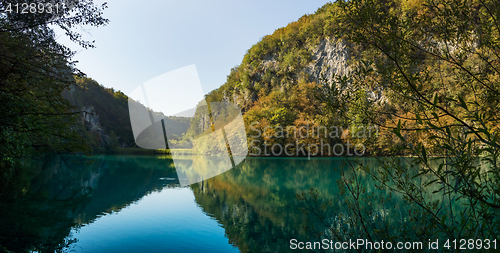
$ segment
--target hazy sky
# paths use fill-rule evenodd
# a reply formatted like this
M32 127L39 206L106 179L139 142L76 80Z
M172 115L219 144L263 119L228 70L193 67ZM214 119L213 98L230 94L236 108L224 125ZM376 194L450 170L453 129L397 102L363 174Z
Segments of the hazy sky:
M310 14L329 1L321 0L255 0L251 1L231 0L212 1L182 0L151 0L147 1L127 0L107 0L108 8L103 15L111 21L108 26L96 28L85 28L84 39L95 40L96 48L84 50L63 36L58 40L78 52L74 59L80 62L76 66L90 77L106 87L111 87L129 94L137 87L151 79L167 72L193 64L196 66L204 93L207 93L223 84L231 68L241 63L243 57L247 50L264 36L269 34L306 14ZM98 5L105 1L95 0Z

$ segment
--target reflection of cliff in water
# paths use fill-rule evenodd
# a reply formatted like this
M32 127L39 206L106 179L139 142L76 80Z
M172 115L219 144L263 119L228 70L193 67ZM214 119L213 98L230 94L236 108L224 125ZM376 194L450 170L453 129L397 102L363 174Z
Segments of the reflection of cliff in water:
M171 160L164 157L138 156L105 156L93 158L94 163L90 164L72 162L70 168L61 161L57 162L45 162L37 161L25 162L16 178L8 179L17 182L19 195L12 194L7 200L5 192L0 191L0 252L7 250L15 252L53 252L72 244L71 229L93 222L97 218L108 213L117 212L152 192L161 190L166 187L177 187L179 183L176 172L189 171L193 164L200 163L195 158L185 159L175 169ZM339 213L344 217L349 217L341 210L346 204L345 198L339 197L337 184L340 174L335 169L344 166L342 159L257 159L248 158L237 167L222 174L191 186L197 203L205 213L218 221L224 228L230 243L236 246L243 252L290 252L290 240L309 241L319 239L313 236L309 239L304 227L314 225L316 229L323 226L316 220L304 215L299 209L305 207L305 203L297 200L296 195L313 188L317 189L322 199L332 199L332 206L327 209L326 218L334 224L347 224L346 220L339 219ZM385 207L368 202L369 205L376 206L375 211L384 214L398 228L406 227L404 223L398 225L397 220L404 220L404 209L393 208L397 205L402 206L403 202L385 202ZM365 195L377 191L373 181L363 179L361 183L366 189ZM194 168L208 169L207 166L217 166L217 159L210 163L202 163ZM374 166L377 162L372 158L359 158L360 162ZM380 192L386 198L389 192Z
M116 212L154 191L159 191L166 187L176 187L178 183L171 159L151 159L151 157L139 157L108 157L101 161L99 182L98 187L94 188L85 209L78 218L80 224L90 222L97 217L105 213Z
M339 193L337 182L343 175L345 180L351 180L355 175L357 181L351 181L350 187L356 191L356 185L360 186L360 200L358 208L367 222L368 230L381 230L379 241L388 238L387 234L404 234L408 231L419 232L423 226L421 222L409 219L414 209L409 208L402 196L389 191L377 189L377 184L370 176L358 170L354 173L343 163L343 159L248 159L239 166L223 174L192 186L196 201L205 212L216 219L224 228L230 243L237 246L242 252L290 252L290 239L296 239L303 242L312 241L319 241L324 238L336 240L324 224L320 223L315 215L306 215L299 209L306 207L307 203L297 200L296 196L313 188L318 189L319 205L324 200L332 200L322 215L328 224L345 232L345 240L352 238L362 238L356 222L357 213L346 207L353 204L352 195ZM375 158L358 158L358 162L372 168L379 166ZM305 231L305 227L311 228L316 232L325 232L320 236ZM434 200L441 196L429 196L429 201ZM405 162L404 157L398 162ZM344 174L337 170L342 168ZM416 166L407 169L418 169ZM461 209L454 209L455 213Z
M306 222L306 217L299 209L304 204L297 200L296 195L306 191L311 187L315 187L326 196L332 197L336 188L336 181L339 175L333 168L342 164L340 160L275 159L248 159L239 166L223 174L192 186L196 201L207 214L215 218L225 229L229 241L243 252L290 252L290 242L293 238L304 241L308 241L304 226L314 225L315 221Z
M17 173L16 178L9 179L23 183L15 185L20 189L21 195L0 199L0 251L27 252L31 251L54 252L64 248L72 243L69 236L72 228L86 224L107 213L116 212L154 191L159 191L165 187L174 187L178 185L175 170L170 159L154 159L144 156L108 156L93 158L94 162L89 165L87 160L78 160L64 161L59 159L55 162L39 161L27 161L23 163L22 173Z

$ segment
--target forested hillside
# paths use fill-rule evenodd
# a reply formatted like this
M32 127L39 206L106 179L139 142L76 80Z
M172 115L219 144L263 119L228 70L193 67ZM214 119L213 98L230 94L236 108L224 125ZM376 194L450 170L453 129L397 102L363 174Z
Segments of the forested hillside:
M72 105L77 106L76 111L82 111L82 117L80 121L82 125L80 133L84 135L90 145L95 149L112 142L117 142L112 144L124 147L134 146L134 141L128 113L128 97L120 91L115 91L111 88L106 88L100 85L95 81L89 78L76 78L76 83L70 87L70 90L65 93L65 98L69 100Z
M136 147L130 121L128 102L129 97L120 91L116 91L112 88L106 88L90 78L82 78L76 77L74 85L70 86L69 90L65 92L64 96L72 105L77 106L75 110L81 112L81 118L77 125L78 131L86 140L94 152L114 152L119 147L125 148ZM167 117L170 126L174 129L170 130L180 136L187 131L189 118L177 117Z
M250 48L239 66L232 69L225 84L208 94L207 101L232 101L242 108L247 129L248 143L251 153L263 155L263 150L276 144L282 147L290 143L297 143L288 151L300 155L296 147L302 144L316 146L341 144L345 146L363 144L368 155L408 154L400 148L408 143L419 144L429 144L429 133L423 130L436 127L460 125L471 129L471 125L457 119L475 111L485 109L484 114L497 118L490 110L498 107L497 87L498 39L498 25L492 18L493 2L461 1L448 3L462 9L462 13L454 13L454 18L448 18L447 9L438 1L356 1L349 7L341 2L326 4L311 15L306 15L269 35ZM437 155L442 155L442 149L431 149ZM394 129L406 130L397 135L393 134ZM444 22L451 27L449 31L439 23ZM457 22L456 15L469 23ZM422 126L425 119L430 121L432 125ZM468 115L475 120L484 115ZM441 113L431 114L436 107L440 109ZM351 11L354 17L345 8L358 8ZM388 19L382 13L389 13L392 17ZM488 96L478 96L483 92L488 92ZM456 128L463 135L467 131ZM313 154L322 154L316 150L311 150ZM434 17L443 15L441 21ZM489 122L486 126L496 128ZM475 110L469 110L473 103ZM422 108L421 101L426 101Z
M351 70L349 63L356 57L358 49L341 38L335 35L340 27L335 21L339 6L329 3L318 9L314 14L306 15L285 27L277 29L273 34L266 36L247 51L240 65L232 69L225 84L208 94L207 101L228 101L236 103L243 110L247 131L250 153L263 155L264 145L270 147L275 144L284 146L288 143L319 145L327 143L332 146L339 143L344 146L348 140L353 145L360 143L368 146L367 153L390 153L389 149L395 142L388 132L361 120L359 109L354 107L342 107L337 103L332 111L332 104L320 98L326 96L335 96L335 99L353 99L362 104L370 101L380 103L384 99L377 87L357 92L347 84L341 85L334 83L342 78L346 78ZM361 138L357 138L353 133L367 127L373 127L371 135L366 134ZM288 151L299 156L306 154L297 152L297 144ZM322 154L316 150L311 150L311 153ZM376 134L381 137L375 141ZM347 134L346 129L349 129L351 134Z
M336 224L318 232L321 236L327 230L335 240L346 241L353 237L402 241L406 240L423 241L429 238L450 238L495 237L499 235L500 151L500 6L497 1L466 0L349 0L325 5L314 14L305 16L265 37L248 51L240 65L232 70L224 86L208 94L209 101L228 101L236 103L243 109L251 155L277 155L271 151L275 145L280 150L290 145L289 153L277 152L283 155L307 155L297 151L300 143L314 148L310 152L317 155L325 142L332 145L364 144L367 153L374 155L406 155L414 157L407 162L378 158L378 167L356 162L340 167L342 175L339 186L345 193L332 199L334 203L339 199L346 199L344 208L350 213L347 230L340 229ZM375 221L378 211L360 208L361 204L386 203L386 198L364 195L370 192L360 180L359 170L375 179L381 189L402 195L412 211L405 214L408 220L418 224L419 229L390 232L392 228L409 228L384 219L385 226ZM331 220L321 212L333 208L318 199L317 193L312 192L302 199L310 205L305 213L320 219L326 224L331 224ZM366 134L366 130L375 125L376 135ZM466 209L459 211L453 206L461 202ZM317 129L322 126L328 127L328 135ZM343 128L341 132L330 131L331 126ZM418 164L418 170L409 169L410 164ZM432 201L430 196L439 196L440 200ZM289 131L299 129L299 135Z
M45 12L41 3L42 11L32 11L28 14L15 11L7 11L9 7L20 6L23 2L14 0L0 1L0 7L3 11L0 17L0 158L0 169L2 176L3 186L7 186L11 183L15 184L11 178L18 158L29 158L48 153L78 153L88 151L84 142L75 130L73 126L78 117L73 111L68 101L62 97L62 92L68 89L74 81L74 75L81 73L75 67L72 58L74 54L70 49L57 41L53 28L57 27L63 31L70 40L84 48L93 47L93 43L82 38L81 34L73 28L90 26L99 27L108 24L109 20L103 17L103 10L107 8L105 3L99 6L88 0L81 1L77 4L69 6L67 1L50 1L52 5L60 5L60 10L56 15L52 12Z
M378 135L371 150L379 150L392 140L394 151L412 156L409 162L399 162L395 159L378 158L378 168L360 162L341 168L343 180L338 186L347 193L332 200L345 199L345 207L350 213L349 229L341 231L336 225L329 227L333 239L343 241L353 237L400 241L423 241L429 238L450 238L497 237L499 233L500 187L500 104L500 6L497 1L477 0L352 0L336 2L330 23L336 25L333 35L346 43L351 54L348 64L351 73L344 78L334 79L331 86L322 90L319 99L328 106L321 108L353 123L374 124L392 134L385 137ZM388 221L377 223L373 209L359 209L362 204L387 203L383 196L375 197L368 195L367 187L359 183L360 170L376 180L381 189L404 197L406 206L413 208L402 220L418 223L418 229ZM313 193L303 200L309 201L309 212L326 222L316 206L325 205ZM417 171L410 168L411 164L419 165ZM399 228L396 233L391 233L391 228ZM478 252L491 252L477 247ZM462 211L454 205L464 206Z

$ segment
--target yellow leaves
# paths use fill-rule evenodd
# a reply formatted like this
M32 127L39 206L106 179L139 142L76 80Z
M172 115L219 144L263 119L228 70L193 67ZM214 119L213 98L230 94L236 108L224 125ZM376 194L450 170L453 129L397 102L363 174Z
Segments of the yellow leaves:
M405 0L407 1L403 1L403 5L407 8L407 11L412 12L418 12L420 15L425 9L424 5L425 1L426 0Z

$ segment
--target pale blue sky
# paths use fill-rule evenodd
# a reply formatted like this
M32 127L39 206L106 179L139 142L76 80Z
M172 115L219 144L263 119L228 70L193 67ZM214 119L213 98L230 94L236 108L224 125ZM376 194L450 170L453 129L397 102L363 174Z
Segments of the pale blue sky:
M120 90L127 94L143 83L159 75L188 65L195 64L205 93L219 87L224 83L231 68L239 64L247 50L264 36L271 33L306 14L310 14L329 1L321 0L266 0L243 1L235 0L207 1L191 0L164 1L108 0L108 8L103 15L111 21L107 27L85 28L84 38L95 41L96 48L83 50L62 36L58 40L78 51L74 59L79 61L77 67L102 85ZM105 1L95 0L98 5Z

